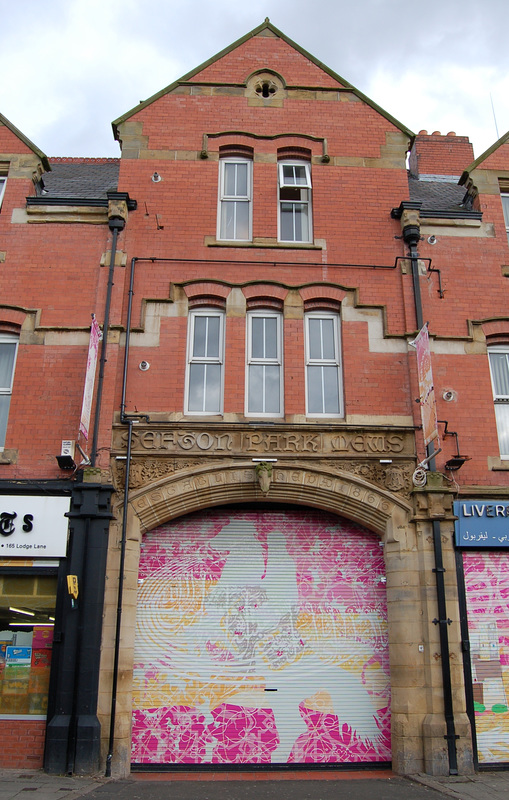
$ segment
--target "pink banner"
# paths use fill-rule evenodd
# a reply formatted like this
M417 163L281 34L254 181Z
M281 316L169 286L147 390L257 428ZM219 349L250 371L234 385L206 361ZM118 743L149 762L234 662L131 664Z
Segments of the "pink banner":
M431 363L431 356L429 344L428 323L426 323L421 330L413 343L417 352L417 359L421 415L425 447L437 438L438 441L438 433L436 405Z
M94 388L99 342L102 338L102 333L94 315L92 315L92 320L86 373L81 416L79 429L84 438L88 441L89 428Z

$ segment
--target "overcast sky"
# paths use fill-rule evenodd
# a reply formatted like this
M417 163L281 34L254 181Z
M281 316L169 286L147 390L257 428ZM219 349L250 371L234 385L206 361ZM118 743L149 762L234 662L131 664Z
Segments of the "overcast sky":
M416 133L422 129L470 136L477 157L509 129L509 0L429 0L419 3L403 0L237 0L0 0L2 39L0 54L0 111L48 156L119 156L120 150L112 135L111 121L186 73L263 22L266 15L274 25Z

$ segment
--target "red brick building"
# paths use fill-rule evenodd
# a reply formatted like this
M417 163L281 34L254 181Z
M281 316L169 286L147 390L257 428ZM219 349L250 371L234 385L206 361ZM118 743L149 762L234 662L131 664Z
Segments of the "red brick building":
M0 324L1 660L0 726L10 730L5 766L44 765L49 772L169 768L179 764L388 764L398 772L465 773L478 765L509 762L509 597L505 521L509 513L506 403L509 397L509 318L507 314L509 136L476 159L466 136L413 133L267 22L112 124L123 155L121 159L48 159L4 118L0 118L1 264ZM432 366L438 423L433 426L433 397L423 381ZM91 314L107 336L90 346ZM429 333L429 354L413 345L420 328ZM420 405L431 412L431 430L422 429Z

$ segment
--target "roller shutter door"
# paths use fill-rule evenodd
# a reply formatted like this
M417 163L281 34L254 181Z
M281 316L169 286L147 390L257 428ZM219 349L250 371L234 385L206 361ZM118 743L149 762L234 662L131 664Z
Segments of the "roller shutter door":
M390 760L389 677L383 552L377 536L346 520L317 511L259 506L222 508L190 515L145 534L140 558L134 679L132 761L141 764L204 763L221 764L377 762Z
M463 553L468 625L469 631L476 735L479 760L480 764L509 763L509 551L477 551Z

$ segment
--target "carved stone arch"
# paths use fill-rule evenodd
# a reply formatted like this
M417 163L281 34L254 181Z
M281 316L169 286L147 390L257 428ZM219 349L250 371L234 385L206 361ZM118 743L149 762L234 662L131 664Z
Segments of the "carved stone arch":
M298 463L274 465L272 481L268 495L261 491L252 461L226 465L217 463L172 474L157 482L130 493L129 503L138 520L141 532L146 532L177 517L214 506L242 503L285 503L318 508L351 519L376 533L386 541L397 541L397 529L408 525L412 511L411 506L401 498L351 473L332 471L326 467Z

